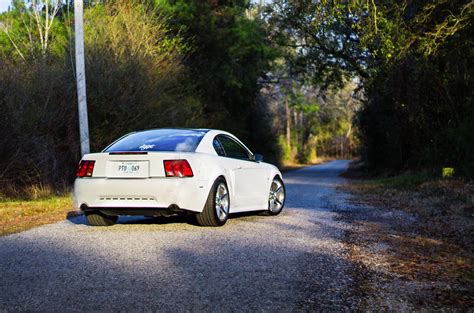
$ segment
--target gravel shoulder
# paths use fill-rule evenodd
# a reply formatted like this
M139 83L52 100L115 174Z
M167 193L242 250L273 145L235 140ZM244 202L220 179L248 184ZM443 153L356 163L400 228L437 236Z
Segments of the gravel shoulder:
M344 180L337 176L347 167L347 161L336 161L285 173L287 189L287 204L282 214L276 217L269 217L253 214L234 216L223 228L204 228L195 226L184 218L149 219L141 218L121 218L116 226L105 228L94 228L87 226L83 216L0 238L0 311L76 311L149 310L174 311L274 311L352 310L357 307L359 301L353 294L353 264L348 258L348 250L343 240L349 225L340 219L333 209L345 205L346 194L336 191L335 187Z

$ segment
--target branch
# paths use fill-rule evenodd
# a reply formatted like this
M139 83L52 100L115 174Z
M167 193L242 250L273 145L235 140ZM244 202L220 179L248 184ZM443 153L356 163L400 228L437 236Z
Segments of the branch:
M34 47L33 41L31 28L29 27L24 18L24 14L20 14L22 21L22 22L26 29L28 34L29 41L30 53L32 56L34 55L33 50L33 45ZM28 14L29 18L29 23L31 26L31 16L29 15Z
M53 24L55 18L58 12L60 7L61 1L57 0L55 4L54 8L52 8L51 19L49 16L49 5L47 1L45 2L46 6L46 12L45 31L44 54L45 53L48 47L49 34L49 30L50 30Z
M24 61L26 62L26 59L21 51L18 47L13 39L10 35L6 26L3 26L2 29L4 33L5 33L12 44L17 52Z
M43 32L43 26L42 26L39 14L37 10L37 5L36 0L32 0L31 5L31 9L33 10L36 22L38 29L40 35L41 47L44 47Z

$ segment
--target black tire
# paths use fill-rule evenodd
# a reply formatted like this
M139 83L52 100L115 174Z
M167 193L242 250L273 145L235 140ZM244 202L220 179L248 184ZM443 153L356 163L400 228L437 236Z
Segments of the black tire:
M275 181L279 183L281 186L283 193L283 200L280 208L276 210L272 210L270 204L270 198L269 201L269 205L267 211L264 212L265 215L274 216L280 214L284 207L286 198L286 191L285 186L281 178L277 176L276 175L272 181L271 189ZM269 191L271 192L272 189Z
M214 183L210 191L203 210L201 213L196 213L196 219L197 223L201 226L214 227L222 226L226 223L229 214L226 215L225 218L219 218L217 213L215 200L217 191L220 184L224 184L227 189L227 185L225 179L220 176ZM230 196L228 196L228 208L230 208ZM228 194L228 188L227 191Z
M90 226L111 226L115 224L118 218L118 216L113 216L104 214L100 212L86 212L85 214L88 222Z

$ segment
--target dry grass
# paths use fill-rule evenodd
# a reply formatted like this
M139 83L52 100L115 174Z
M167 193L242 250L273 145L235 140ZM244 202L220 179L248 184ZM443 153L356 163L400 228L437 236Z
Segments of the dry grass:
M361 295L364 311L383 311L389 308L396 311L400 310L400 302L404 302L404 311L469 311L474 306L474 286L473 265L474 259L472 253L451 244L421 236L408 234L399 230L396 223L389 225L381 225L377 223L361 223L357 230L348 235L351 261L358 265L361 272L355 275L356 289Z
M393 289L399 294L403 294L406 300L416 309L436 308L441 309L465 309L474 306L474 222L473 187L472 183L463 179L442 179L430 177L423 174L409 174L390 178L357 180L343 188L353 193L352 202L363 207L370 208L365 211L345 216L356 225L349 235L352 260L372 270L386 275L384 279L373 279L370 292L374 294L383 289L386 294L380 299L388 299Z
M58 196L41 199L29 200L6 200L0 201L0 236L19 232L38 226L63 220L67 217L68 212L72 210L72 198L68 195Z
M472 198L474 187L471 183L461 179L424 179L415 178L416 183L399 184L407 180L406 176L402 178L396 177L391 179L375 180L364 180L345 186L349 191L358 196L357 201L381 208L395 209L407 212L414 215L418 218L420 231L431 237L473 249L474 245L474 205Z

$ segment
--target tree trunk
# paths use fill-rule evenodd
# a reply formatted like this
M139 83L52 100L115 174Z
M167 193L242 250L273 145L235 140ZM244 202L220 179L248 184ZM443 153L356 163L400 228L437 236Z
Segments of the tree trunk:
M297 111L293 108L293 122L295 133L295 140L297 146L299 142L300 131L298 127L298 115Z
M288 99L285 99L285 105L286 123L286 143L289 148L291 145L291 117L288 103Z
M302 111L300 112L299 113L299 124L301 131L301 141L303 148L307 140L306 135L305 129L304 126L304 115Z
M341 159L344 159L344 137L341 136Z

